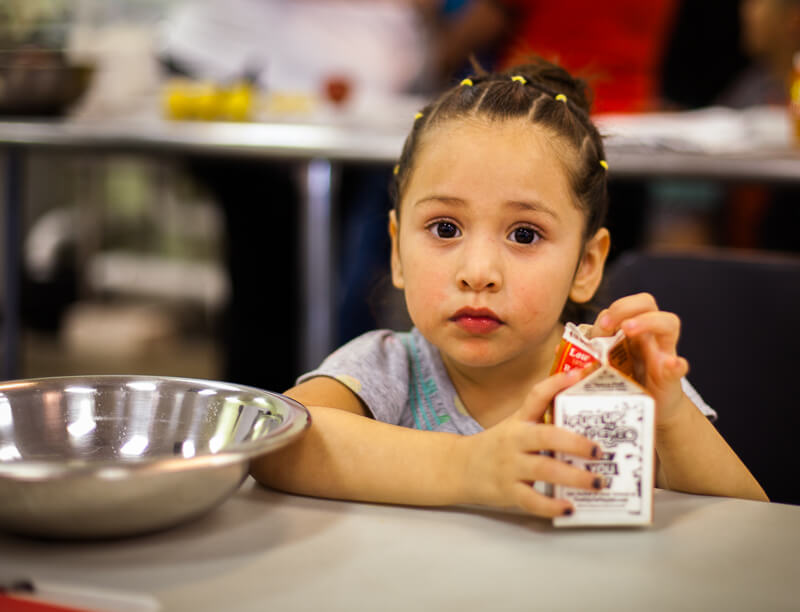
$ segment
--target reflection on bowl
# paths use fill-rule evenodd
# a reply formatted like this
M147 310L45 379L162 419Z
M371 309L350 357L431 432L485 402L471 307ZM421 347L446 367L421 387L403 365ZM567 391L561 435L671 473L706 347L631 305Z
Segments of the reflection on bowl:
M246 476L250 458L283 447L300 435L311 422L304 406L282 395L248 387L212 381L163 377L131 376L93 376L32 379L0 383L0 530L36 536L64 538L94 538L130 535L171 526L202 514L221 503L238 488Z

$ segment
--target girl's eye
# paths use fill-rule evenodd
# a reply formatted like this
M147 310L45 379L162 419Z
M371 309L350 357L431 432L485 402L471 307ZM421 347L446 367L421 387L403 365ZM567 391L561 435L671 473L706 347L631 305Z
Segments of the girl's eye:
M447 221L439 221L430 225L428 229L435 235L440 238L444 238L446 239L458 237L460 235L460 231L455 224Z
M523 244L530 244L537 241L541 238L539 234L534 228L523 226L515 229L510 233L509 238L511 241Z

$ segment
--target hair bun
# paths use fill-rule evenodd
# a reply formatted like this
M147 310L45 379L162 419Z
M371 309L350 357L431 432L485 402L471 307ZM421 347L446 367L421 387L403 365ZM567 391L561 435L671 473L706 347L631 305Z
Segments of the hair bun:
M521 76L530 83L552 91L554 95L563 94L578 107L589 114L593 98L592 91L584 79L572 76L569 72L559 66L541 58L536 57L523 64L516 65L500 73L503 77L511 78L515 76Z

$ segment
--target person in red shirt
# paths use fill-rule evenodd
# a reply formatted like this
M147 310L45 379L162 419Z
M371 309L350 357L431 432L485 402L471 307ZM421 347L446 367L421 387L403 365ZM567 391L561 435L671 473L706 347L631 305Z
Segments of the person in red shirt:
M568 0L560 2L547 2L543 0L472 0L440 31L437 52L440 77L447 79L470 54L493 48L500 66L510 65L534 54L556 62L563 67L588 79L595 92L594 112L639 112L658 109L659 103L658 75L667 38L678 2L674 0L609 0L603 3L592 0Z

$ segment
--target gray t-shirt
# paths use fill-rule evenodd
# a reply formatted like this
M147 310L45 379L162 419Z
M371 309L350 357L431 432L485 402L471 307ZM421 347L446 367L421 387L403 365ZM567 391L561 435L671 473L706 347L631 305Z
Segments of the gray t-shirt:
M417 429L457 433L469 435L483 431L483 427L467 412L447 373L437 348L430 344L415 327L409 332L396 332L389 330L377 330L365 333L346 344L328 356L318 368L299 377L297 383L319 376L331 377L345 385L359 397L376 420ZM717 415L702 399L687 381L682 379L684 391L703 413L714 420Z

